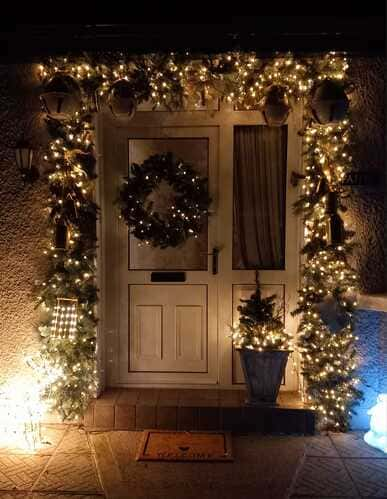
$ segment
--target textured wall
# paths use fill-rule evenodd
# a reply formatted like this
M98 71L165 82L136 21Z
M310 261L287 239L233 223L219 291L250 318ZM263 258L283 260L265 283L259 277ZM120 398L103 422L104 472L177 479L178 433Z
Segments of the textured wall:
M42 252L46 230L45 214L43 210L47 193L44 182L40 181L31 186L24 186L20 175L15 165L13 147L15 143L31 125L30 120L35 117L33 138L36 144L45 142L44 129L42 125L38 99L39 83L31 66L2 66L0 70L0 296L0 382L26 371L22 356L37 349L38 339L33 327L39 316L34 309L33 283L44 275L44 260ZM385 156L384 145L384 65L381 59L355 59L351 65L351 72L356 89L351 96L355 138L354 165L361 170L378 169L384 173ZM354 262L360 273L362 289L367 292L386 292L384 266L384 189L352 189L353 196L347 201L349 209L347 217L357 232L356 241L358 245ZM360 344L363 360L363 370L373 366L375 358L386 365L386 319L384 315L359 312L358 334L361 338ZM370 400L381 386L374 381L370 393ZM384 389L387 389L386 373L384 372ZM372 380L376 378L382 370L373 373Z
M387 393L387 313L365 310L359 310L357 313L357 333L359 337L358 347L360 355L360 367L358 373L361 380L360 387L363 392L364 399L355 410L357 414L353 416L352 423L353 428L360 429L364 429L369 427L369 417L366 411L375 404L379 393Z
M356 231L355 241L358 246L355 253L354 264L358 271L362 290L367 293L377 293L386 292L385 256L384 252L385 242L384 238L385 216L385 105L384 80L385 64L383 59L362 59L354 59L350 66L350 75L354 85L354 90L351 95L351 110L354 127L353 132L354 147L353 152L353 168L359 170L379 171L381 179L380 184L372 187L359 187L351 189L351 197L347 203L349 210L347 218Z
M37 82L30 66L2 66L0 70L0 280L0 357L1 361L0 382L7 380L11 376L31 372L25 366L23 356L37 349L38 339L33 327L39 317L34 308L32 289L35 280L42 276L44 271L44 259L42 259L42 245L46 232L45 216L42 210L47 194L44 182L40 181L32 186L25 187L15 164L13 148L16 142L30 126L30 119L38 117L39 103L37 99ZM37 128L34 134L35 144L39 143L40 122L35 120L34 124Z

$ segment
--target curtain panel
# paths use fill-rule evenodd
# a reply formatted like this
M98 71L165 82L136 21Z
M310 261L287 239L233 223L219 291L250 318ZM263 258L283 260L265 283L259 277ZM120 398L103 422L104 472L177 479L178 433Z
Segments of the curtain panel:
M287 126L277 127L259 126L234 126L234 190L233 207L234 211L233 234L233 269L285 269L285 230L286 208L286 173L287 151Z

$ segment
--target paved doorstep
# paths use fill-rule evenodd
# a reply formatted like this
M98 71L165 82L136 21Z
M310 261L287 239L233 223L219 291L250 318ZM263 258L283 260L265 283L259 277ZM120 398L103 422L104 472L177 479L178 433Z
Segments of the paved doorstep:
M363 439L363 432L353 432L349 433L331 433L327 435L308 438L305 449L305 458L297 474L292 491L292 499L305 498L323 499L328 497L347 498L374 498L387 499L387 455L367 445Z
M109 498L152 499L230 499L256 497L263 499L281 499L288 496L292 480L304 452L305 437L264 437L253 434L241 436L233 435L234 462L138 462L134 459L137 446L141 437L141 432L116 431L114 432L91 433L90 437L96 453L97 464L104 488Z
M134 458L141 432L129 431L111 431L86 433L83 429L72 426L51 425L42 430L47 443L34 455L14 448L0 448L0 499L102 499L106 490L108 499L176 499L218 499L258 497L262 499L283 499L291 494L292 499L362 498L387 499L387 455L365 444L362 431L345 434L330 434L311 437L242 435L233 435L233 442L235 461L231 463L196 463L136 462ZM99 476L105 489L100 485Z
M34 453L28 451L10 447L0 447L0 499L22 498L27 499L36 499L45 497L51 499L73 498L92 499L104 497L103 491L100 484L86 431L73 426L51 425L42 428L43 443L40 449Z

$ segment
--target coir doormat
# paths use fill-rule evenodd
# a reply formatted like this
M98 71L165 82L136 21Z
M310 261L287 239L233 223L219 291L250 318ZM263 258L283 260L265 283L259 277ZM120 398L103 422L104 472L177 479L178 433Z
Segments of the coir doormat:
M135 458L140 461L233 461L232 450L231 435L226 432L202 432L196 431L192 432L159 430L145 430Z

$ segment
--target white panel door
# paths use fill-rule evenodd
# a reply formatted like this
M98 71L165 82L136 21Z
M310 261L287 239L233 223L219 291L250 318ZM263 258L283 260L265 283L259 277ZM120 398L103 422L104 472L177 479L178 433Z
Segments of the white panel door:
M100 114L103 173L101 180L103 205L102 213L104 269L104 323L106 346L107 381L109 385L144 385L161 386L173 384L177 386L214 385L237 387L244 382L238 357L233 350L230 335L230 325L237 320L237 308L240 298L247 298L254 289L255 271L252 265L235 265L234 177L237 173L235 165L235 128L265 126L261 113L254 111L235 111L228 103L222 103L211 111L155 112L138 112L133 120L115 120L107 112ZM128 235L126 224L120 219L114 202L122 177L126 176L131 162L140 163L150 155L170 151L194 166L200 174L208 176L212 203L208 224L199 238L190 240L181 247L162 250L138 246L138 241ZM296 307L299 268L300 227L292 211L292 206L298 192L291 186L290 179L292 169L301 170L301 139L298 134L302 124L302 109L296 104L288 118L286 132L287 147L282 180L285 186L285 209L282 224L284 228L284 265L280 268L259 270L263 294L276 293L285 310L285 324L290 331L295 332L297 324L289 312ZM295 390L298 386L298 374L294 367L297 359L290 359L282 389ZM184 272L184 282L153 282L152 273L169 271ZM171 197L165 184L152 201L162 204ZM215 247L219 249L217 272L213 273L211 253ZM252 238L269 237L260 232L259 226ZM272 174L269 161L266 166L268 176ZM251 203L245 202L248 211ZM263 195L272 196L272 191Z
M113 218L113 210L108 217L114 223L106 239L108 257L111 267L108 276L108 305L106 311L110 324L115 325L110 331L108 354L111 360L111 378L114 384L213 384L218 382L217 315L217 276L212 273L212 262L210 254L216 245L216 218L218 154L218 127L154 126L119 126L114 122L108 121L104 135L104 159L107 191L104 198L113 206L122 177L128 175L128 169L132 163L140 164L151 155L169 152L188 163L201 175L209 178L210 195L212 199L211 212L206 225L197 239L192 238L177 248L160 249L138 244L138 240L129 234L125 222ZM172 194L169 184L160 184L160 189L151 194L154 208L161 212L170 202ZM166 272L180 275L182 282L173 282ZM154 282L154 274L161 274L161 282ZM105 202L106 209L114 210Z

